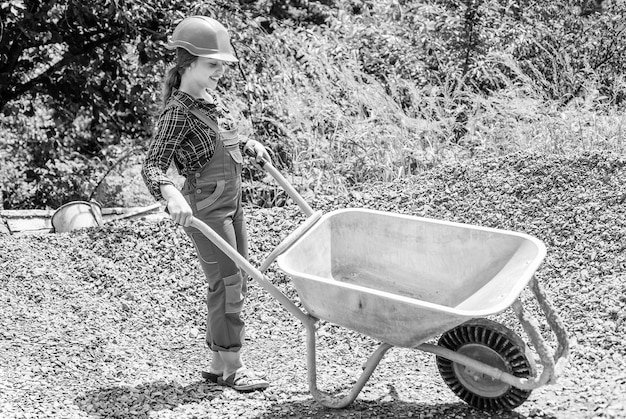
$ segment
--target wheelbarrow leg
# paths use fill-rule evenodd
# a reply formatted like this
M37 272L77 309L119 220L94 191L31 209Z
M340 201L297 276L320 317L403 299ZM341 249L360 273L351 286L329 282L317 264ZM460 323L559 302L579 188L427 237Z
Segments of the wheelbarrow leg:
M386 353L393 345L382 343L370 357L366 363L360 376L348 394L343 397L336 397L317 388L316 353L316 340L314 323L303 322L307 330L307 367L309 386L309 390L314 399L325 407L336 409L345 407L354 401Z
M369 378L387 351L392 345L384 343L370 356L359 378L348 395L340 399L317 389L316 360L316 339L315 332L318 319L304 312L264 276L262 272L254 267L219 235L203 222L194 217L191 223L192 227L197 228L242 269L253 278L267 291L281 303L283 307L296 316L303 324L307 331L307 350L308 354L307 365L310 392L314 398L325 407L334 408L342 408L354 401Z

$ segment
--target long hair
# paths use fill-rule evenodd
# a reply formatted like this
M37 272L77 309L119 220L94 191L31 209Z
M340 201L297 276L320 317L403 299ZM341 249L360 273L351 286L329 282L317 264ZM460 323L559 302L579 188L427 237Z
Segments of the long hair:
M162 101L163 106L165 106L172 93L172 91L180 86L182 75L186 69L197 59L197 56L190 53L185 49L180 47L176 49L176 63L167 72L163 82Z

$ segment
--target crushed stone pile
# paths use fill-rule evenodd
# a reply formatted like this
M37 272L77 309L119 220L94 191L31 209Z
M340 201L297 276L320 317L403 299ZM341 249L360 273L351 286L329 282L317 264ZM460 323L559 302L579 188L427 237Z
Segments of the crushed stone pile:
M438 375L433 356L397 347L389 352L356 401L349 408L333 412L319 406L309 395L306 374L306 351L299 322L253 281L245 312L248 328L246 358L253 367L265 370L273 385L263 393L242 394L201 381L200 370L207 367L206 349L203 342L205 286L187 236L169 221L126 220L70 233L18 237L0 236L0 418L100 418L104 417L185 418L221 417L244 418L306 417L555 417L559 418L626 417L626 273L626 158L614 153L590 153L574 156L519 154L444 165L396 182L362 185L338 196L319 193L310 205L325 212L348 207L362 207L524 232L545 242L548 253L536 275L568 329L572 344L570 362L557 384L533 391L528 401L513 412L484 413L473 410L454 396ZM360 366L378 345L369 338L322 321L318 334L318 385L329 392L348 392L360 372ZM251 262L257 267L279 242L305 219L295 205L265 209L248 207ZM272 267L267 275L294 301L299 299L288 278ZM522 295L532 311L536 310L526 292ZM504 312L502 318L506 323L512 317Z

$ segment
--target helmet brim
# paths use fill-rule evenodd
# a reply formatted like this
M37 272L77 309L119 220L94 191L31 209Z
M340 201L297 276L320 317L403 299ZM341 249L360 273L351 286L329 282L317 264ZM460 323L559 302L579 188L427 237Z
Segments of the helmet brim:
M218 54L213 54L199 55L197 56L202 57L209 58L222 61L235 63L239 61L234 55L226 53L216 53Z
M167 42L166 48L170 50L174 50L177 48L183 48L192 55L199 57L210 58L222 61L231 62L236 62L240 61L232 54L223 52L213 52L205 54L198 54L193 51L180 43Z

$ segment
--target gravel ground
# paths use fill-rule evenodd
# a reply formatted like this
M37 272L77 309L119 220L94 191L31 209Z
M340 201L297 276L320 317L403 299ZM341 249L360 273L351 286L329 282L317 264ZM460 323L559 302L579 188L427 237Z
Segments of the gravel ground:
M266 371L272 384L267 391L243 394L201 381L200 371L208 366L203 337L205 311L203 282L187 237L168 221L129 220L108 224L103 228L36 236L0 237L0 418L213 418L341 417L352 418L396 417L557 418L626 418L626 346L623 335L626 324L626 159L612 154L588 154L570 157L520 154L440 167L398 182L372 185L337 196L320 195L310 203L324 212L347 207L363 207L525 232L543 240L549 252L536 275L567 327L572 343L570 361L558 383L535 390L524 404L511 412L482 413L461 402L443 383L432 355L398 347L389 351L355 402L346 409L328 410L314 401L308 391L303 327L257 284L250 282L250 297L245 310L249 333L244 355L250 365ZM364 361L378 344L368 337L322 321L318 334L318 387L340 395L351 388ZM257 267L281 239L304 220L294 205L281 208L248 208L251 260ZM272 267L267 275L294 301L299 300L287 277ZM494 318L519 331L514 316L508 311ZM529 312L537 311L526 289L520 296Z

